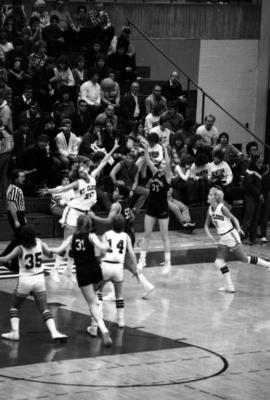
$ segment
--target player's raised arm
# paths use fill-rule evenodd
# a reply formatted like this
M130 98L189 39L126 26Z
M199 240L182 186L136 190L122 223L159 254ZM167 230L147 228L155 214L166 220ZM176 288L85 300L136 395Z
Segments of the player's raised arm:
M105 156L101 161L101 162L98 167L94 169L91 173L91 176L94 178L99 175L102 170L106 165L108 161L114 152L119 146L118 140L116 137L114 144L114 145L110 152L107 154Z

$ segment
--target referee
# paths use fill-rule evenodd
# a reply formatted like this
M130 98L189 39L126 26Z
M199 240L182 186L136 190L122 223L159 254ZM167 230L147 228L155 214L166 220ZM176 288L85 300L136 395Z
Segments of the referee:
M6 195L8 218L9 223L14 233L14 237L7 247L0 256L4 256L8 254L18 245L19 241L19 234L22 227L26 224L25 211L25 201L23 192L22 188L24 184L25 180L25 175L24 171L15 168L12 172L12 183L8 186ZM13 266L17 266L17 261L13 264L12 262L11 269L14 270Z

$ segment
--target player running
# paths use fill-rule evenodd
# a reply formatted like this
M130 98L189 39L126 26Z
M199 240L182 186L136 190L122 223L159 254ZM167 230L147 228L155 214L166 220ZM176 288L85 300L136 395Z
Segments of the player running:
M240 236L243 232L241 228L238 220L230 211L224 203L224 193L220 187L215 186L210 189L208 197L209 208L207 214L204 228L208 237L216 243L216 241L209 229L211 220L217 231L219 238L215 263L216 266L221 273L224 279L224 286L218 290L231 293L235 293L235 288L231 276L229 268L226 263L226 259L228 251L232 251L241 262L252 264L256 264L270 269L270 262L255 256L247 256L244 251L241 241Z

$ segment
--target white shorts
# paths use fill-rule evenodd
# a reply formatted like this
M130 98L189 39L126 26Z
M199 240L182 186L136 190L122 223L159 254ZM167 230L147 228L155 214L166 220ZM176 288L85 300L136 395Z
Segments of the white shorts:
M21 296L27 296L32 292L42 292L46 291L45 277L43 273L38 274L26 276L19 276L19 277L16 289L16 293Z
M73 229L75 228L77 224L77 220L80 215L84 214L84 212L75 209L67 206L64 210L63 213L61 220L58 222L60 222L62 226Z
M108 281L110 280L113 282L122 282L123 280L123 273L124 267L123 269L123 264L119 263L111 263L104 261L101 262L101 267L103 278L104 281Z
M224 234L219 236L219 245L229 247L227 248L233 249L239 246L241 243L240 235L236 229L233 229L227 233Z

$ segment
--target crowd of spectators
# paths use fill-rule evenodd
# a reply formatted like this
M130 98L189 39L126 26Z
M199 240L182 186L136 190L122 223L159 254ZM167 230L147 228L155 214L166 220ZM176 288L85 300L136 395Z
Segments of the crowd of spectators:
M141 209L148 194L148 184L151 174L144 162L141 140L147 138L151 160L157 165L163 160L163 150L161 144L166 143L170 157L173 177L170 198L171 204L175 200L188 205L205 203L210 185L220 185L224 190L227 202L233 204L232 186L241 187L245 193L245 176L250 164L255 163L234 146L227 132L219 133L214 115L207 115L203 125L197 124L190 109L188 94L183 91L178 72L173 70L163 85L154 85L151 93L145 96L141 92L141 83L136 74L136 50L132 42L130 26L124 25L117 35L108 13L104 10L102 1L95 1L90 10L86 5L78 6L76 15L71 15L64 0L56 0L54 7L49 13L45 0L35 0L31 15L26 15L21 0L13 0L13 7L1 18L0 25L0 198L5 196L10 171L16 167L27 172L25 191L26 195L36 196L38 190L45 185L56 186L67 176L75 163L84 162L92 169L113 147L115 138L119 140L119 148L98 180L98 190L99 206L105 210L110 208L110 197L115 183L129 187L131 200L135 210ZM77 57L71 62L69 55L75 53ZM245 224L247 232L250 221Z

